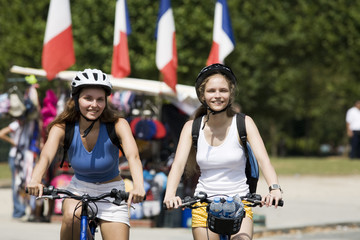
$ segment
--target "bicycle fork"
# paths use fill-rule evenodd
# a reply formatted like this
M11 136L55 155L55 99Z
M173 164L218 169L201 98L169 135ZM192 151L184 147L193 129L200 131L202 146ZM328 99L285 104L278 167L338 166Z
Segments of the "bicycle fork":
M81 216L81 222L80 237L81 240L88 240L87 235L88 235L87 233L87 229L88 221L87 216Z
M80 240L88 240L88 233L87 229L88 225L88 206L87 202L83 202L82 205L81 219L80 230Z
M97 225L94 221L89 221L88 208L88 203L85 199L83 202L82 200L81 222L80 227L80 240L92 240L96 238L94 238Z
M231 239L231 235L225 235L219 234L220 240L230 240Z

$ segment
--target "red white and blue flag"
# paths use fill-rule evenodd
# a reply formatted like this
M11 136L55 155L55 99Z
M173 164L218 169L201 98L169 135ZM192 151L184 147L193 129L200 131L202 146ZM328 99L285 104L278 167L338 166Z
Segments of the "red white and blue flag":
M156 53L156 63L157 67L161 72L163 77L163 81L176 93L177 75L177 67L178 63L177 58L175 26L170 0L161 0L160 3L158 18L155 36L157 40Z
M213 41L211 50L206 64L210 65L214 63L224 63L224 59L234 50L235 46L235 42L232 29L230 17L226 0L217 0L215 7L214 21L213 34Z
M130 21L127 6L126 0L117 0L116 3L115 21L113 51L111 72L112 76L119 78L123 78L129 75L131 71L129 56L129 53L127 37L131 32Z
M70 0L51 0L49 8L44 40L42 56L42 67L46 72L48 80L51 80L55 77L57 73L70 67L75 63L75 55L73 43L72 28L71 14L70 7Z

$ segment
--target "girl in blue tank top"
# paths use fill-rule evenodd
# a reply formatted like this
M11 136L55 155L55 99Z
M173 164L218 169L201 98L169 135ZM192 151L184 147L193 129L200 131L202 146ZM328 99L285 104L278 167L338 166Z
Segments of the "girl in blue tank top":
M140 160L137 146L128 123L125 119L121 118L119 114L108 107L107 98L111 93L112 87L107 75L96 69L86 69L82 72L78 72L72 83L72 98L67 102L65 110L50 124L48 138L42 150L39 160L34 169L31 181L27 186L29 194L37 196L41 195L43 191L41 180L56 155L58 146L62 146L65 136L65 122L75 123L74 135L68 151L68 157L74 170L74 175L68 187L69 191L81 194L98 195L103 192L108 192L113 188L120 190L125 190L125 185L119 173L119 149L111 142L106 129L105 123L113 122L116 134L120 141L129 165L134 185L129 195L128 205L117 206L113 204L98 204L98 212L96 217L99 219L101 232L103 239L129 239L129 215L128 210L131 203L137 203L143 201L145 194L143 184L142 165ZM63 201L63 213L61 231L61 239L77 239L80 232L78 221L79 217L72 217L79 203L77 200L67 199Z

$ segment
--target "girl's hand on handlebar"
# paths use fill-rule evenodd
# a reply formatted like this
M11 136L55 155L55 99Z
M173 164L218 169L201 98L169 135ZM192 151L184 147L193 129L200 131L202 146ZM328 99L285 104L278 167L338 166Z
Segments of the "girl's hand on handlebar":
M145 190L142 188L133 188L129 193L129 197L127 202L129 207L130 207L131 203L139 203L143 201L145 197Z
M171 209L175 208L175 209L179 207L182 203L182 201L180 197L179 196L176 196L172 197L165 197L164 200L164 204L166 205L167 209Z
M44 188L43 184L39 183L34 183L30 182L26 187L26 193L27 193L34 196L41 197L43 194L43 188Z
M272 190L269 194L263 197L262 198L262 204L268 207L274 205L276 209L278 205L280 199L282 199L282 194L280 190L278 189L274 190Z

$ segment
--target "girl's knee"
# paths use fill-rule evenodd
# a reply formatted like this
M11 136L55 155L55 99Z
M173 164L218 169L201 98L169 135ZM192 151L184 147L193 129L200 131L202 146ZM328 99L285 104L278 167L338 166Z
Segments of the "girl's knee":
M66 223L72 222L75 221L80 221L78 220L80 217L81 208L82 207L78 206L78 202L70 199L68 199L63 202L62 211L62 221ZM76 207L78 209L75 211Z
M61 236L61 240L66 239L78 239L80 235L80 221L78 217L74 216L74 212L69 210L70 211L67 211L63 209L62 220L60 235Z
M232 237L231 240L252 240L252 238L249 234L245 233L242 233L238 234Z
M62 223L67 225L72 224L73 224L74 221L74 225L75 224L79 222L78 218L79 218L78 216L74 216L74 210L68 209L69 210L63 209L62 214Z

